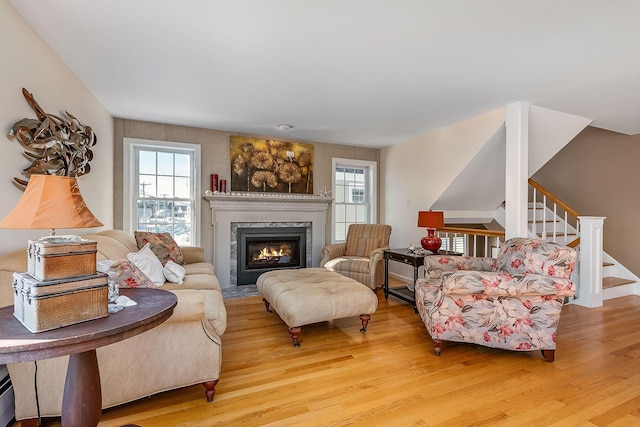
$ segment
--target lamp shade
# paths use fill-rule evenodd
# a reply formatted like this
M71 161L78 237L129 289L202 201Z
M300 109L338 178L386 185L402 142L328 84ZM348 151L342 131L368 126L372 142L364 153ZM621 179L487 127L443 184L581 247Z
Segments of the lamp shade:
M32 175L23 195L14 208L0 223L0 228L21 229L42 229L98 227L103 225L93 214L86 205L81 194L76 178L72 177L51 175L38 175Z
M418 211L418 227L440 229L444 227L444 215L442 211Z

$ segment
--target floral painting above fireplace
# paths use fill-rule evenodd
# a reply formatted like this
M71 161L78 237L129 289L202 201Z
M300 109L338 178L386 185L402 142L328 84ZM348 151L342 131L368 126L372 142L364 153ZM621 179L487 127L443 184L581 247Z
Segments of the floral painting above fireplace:
M231 191L262 192L293 193L313 194L313 144L287 142L270 139L265 139L236 136L230 136L231 181Z

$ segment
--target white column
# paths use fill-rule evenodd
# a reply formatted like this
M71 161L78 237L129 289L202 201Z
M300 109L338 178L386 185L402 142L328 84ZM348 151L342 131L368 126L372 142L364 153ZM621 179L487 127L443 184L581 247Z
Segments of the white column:
M523 102L518 102L506 106L506 163L505 186L505 238L526 237L528 233L528 167L529 114L530 104Z
M578 264L578 269L579 277L578 282L577 298L571 302L588 308L599 307L603 305L602 268L603 270L603 225L605 217L594 217L580 216L580 240Z

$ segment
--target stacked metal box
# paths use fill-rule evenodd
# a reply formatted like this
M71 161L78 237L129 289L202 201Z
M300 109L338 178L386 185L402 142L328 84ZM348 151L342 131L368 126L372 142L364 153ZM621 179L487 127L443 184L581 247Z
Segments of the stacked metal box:
M96 271L97 242L86 240L59 243L42 240L32 240L28 246L28 271L23 273L14 273L14 315L30 332L40 332L108 316L108 296L107 275Z

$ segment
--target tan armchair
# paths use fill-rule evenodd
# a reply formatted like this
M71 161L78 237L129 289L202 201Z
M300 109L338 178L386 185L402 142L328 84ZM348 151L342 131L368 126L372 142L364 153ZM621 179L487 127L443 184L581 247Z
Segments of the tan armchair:
M348 229L346 241L342 243L326 245L322 250L323 257L320 265L329 270L337 272L343 275L354 279L368 286L372 289L382 285L384 280L383 249L389 249L389 241L392 228L388 225L380 224L351 224Z

